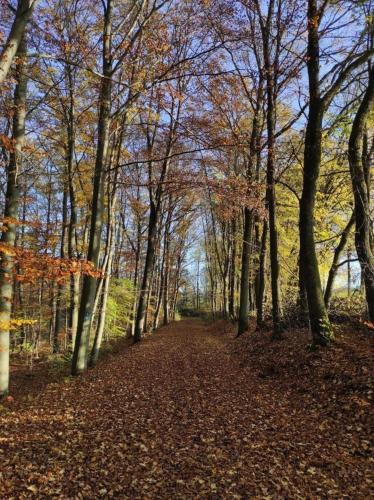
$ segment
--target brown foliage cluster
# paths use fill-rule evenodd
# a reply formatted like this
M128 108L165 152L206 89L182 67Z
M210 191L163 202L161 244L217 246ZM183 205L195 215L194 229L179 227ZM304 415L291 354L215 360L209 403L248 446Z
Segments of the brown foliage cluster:
M18 247L14 248L10 247L4 243L0 243L0 260L1 254L12 255L15 264L14 271L17 281L25 283L34 283L39 280L43 279L50 280L60 283L65 282L73 274L79 274L88 275L96 277L100 277L102 274L101 270L95 268L91 262L77 259L60 258L47 254L43 254L36 251Z

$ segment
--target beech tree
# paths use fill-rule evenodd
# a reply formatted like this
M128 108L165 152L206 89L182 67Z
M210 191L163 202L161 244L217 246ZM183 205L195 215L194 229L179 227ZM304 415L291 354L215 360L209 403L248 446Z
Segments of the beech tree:
M308 303L310 324L314 343L318 345L327 345L333 336L324 301L315 247L314 230L314 206L322 152L323 117L331 102L355 69L364 63L370 56L372 52L368 50L357 54L357 47L351 48L351 56L333 68L334 81L328 86L323 88L320 75L320 26L328 4L324 2L320 5L316 0L309 0L307 17L308 33L307 63L309 86L309 112L305 136L303 190L300 202L300 259ZM328 78L324 74L323 82Z
M113 9L112 0L108 0L107 4L103 3L104 16L103 23L102 66L102 75L99 102L98 132L96 158L93 185L92 212L91 217L89 244L87 258L97 268L99 261L102 225L103 221L105 179L104 172L108 156L110 115L111 107L112 51L112 23ZM72 365L72 372L75 376L87 368L89 333L96 291L96 278L87 275L84 279L80 305Z
M365 285L366 297L370 321L374 322L374 262L373 245L372 224L370 220L370 188L368 182L368 178L365 174L365 153L363 150L365 127L368 116L370 111L373 107L374 101L374 66L371 66L369 73L369 79L367 88L356 115L353 122L349 142L349 149L348 151L350 168L355 205L355 220L356 224L355 235L355 241L356 249L362 272L363 280Z
M14 93L14 111L12 129L13 143L10 148L7 169L7 177L6 192L0 254L0 396L7 395L9 386L9 350L11 322L11 314L14 291L13 273L14 265L14 255L13 250L16 238L16 230L18 219L19 193L19 178L21 174L22 154L25 138L26 105L27 83L28 79L26 61L26 41L24 37L19 44L18 49L19 58L17 72L17 82Z
M4 82L8 75L12 62L18 51L24 37L25 30L35 7L38 2L37 0L18 0L14 15L14 19L6 41L0 53L0 84Z

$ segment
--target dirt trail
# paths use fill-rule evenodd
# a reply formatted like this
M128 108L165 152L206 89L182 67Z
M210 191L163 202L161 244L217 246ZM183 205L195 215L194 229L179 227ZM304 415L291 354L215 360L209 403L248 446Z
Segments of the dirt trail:
M316 436L321 434L307 407L294 407L287 392L279 393L275 384L261 378L248 366L241 367L229 349L231 338L199 320L184 320L162 329L139 344L105 360L79 379L67 379L64 383L47 388L33 400L15 411L0 414L0 498L7 498L173 498L327 498L365 498L366 494L360 494L364 472L355 469L355 461L340 440L325 446ZM311 437L307 443L299 433L306 428ZM353 467L345 475L347 464Z

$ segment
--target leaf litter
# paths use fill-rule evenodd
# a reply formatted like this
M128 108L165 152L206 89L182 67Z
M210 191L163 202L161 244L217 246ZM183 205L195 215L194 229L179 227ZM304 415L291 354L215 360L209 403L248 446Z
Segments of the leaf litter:
M208 323L195 319L172 323L133 347L123 346L115 354L102 360L97 367L77 379L65 378L38 386L37 376L12 390L16 400L2 403L0 417L0 498L48 498L90 499L95 498L207 498L211 499L282 498L371 498L373 490L372 340L364 330L344 328L338 333L336 342L331 348L312 352L306 348L310 338L305 330L291 330L281 342L271 342L267 331L251 332L236 340L228 324L223 322Z

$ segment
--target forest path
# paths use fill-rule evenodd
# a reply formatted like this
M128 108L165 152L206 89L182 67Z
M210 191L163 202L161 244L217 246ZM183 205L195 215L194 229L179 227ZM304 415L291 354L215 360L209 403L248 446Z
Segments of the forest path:
M317 422L308 419L309 409L291 407L287 394L278 394L274 384L261 380L249 366L241 367L228 348L233 339L200 320L192 319L172 324L160 330L142 342L102 361L97 368L77 379L67 379L64 384L54 384L21 409L0 416L1 435L0 498L174 498L318 498L320 487L325 492L330 487L332 497L348 485L355 487L351 477L340 478L333 459L325 459L321 471L317 462L322 459L322 451L312 435L308 444L299 436L299 428L312 433Z

